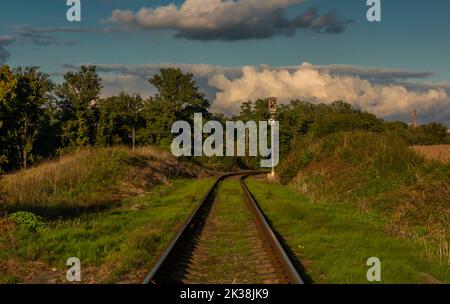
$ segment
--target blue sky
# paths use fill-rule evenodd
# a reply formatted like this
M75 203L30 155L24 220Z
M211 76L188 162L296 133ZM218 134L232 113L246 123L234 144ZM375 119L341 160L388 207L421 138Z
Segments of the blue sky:
M10 55L2 60L11 66L38 65L47 73L60 73L77 64L86 63L129 66L166 63L234 67L267 65L271 67L292 67L308 62L316 66L341 65L387 68L417 72L428 72L427 76L376 79L374 85L384 82L400 82L412 92L422 92L425 84L442 84L442 88L447 94L450 90L450 1L444 0L423 1L413 0L382 0L382 23L369 23L366 19L366 0L326 0L292 1L292 5L281 6L282 14L288 19L303 14L311 7L316 7L320 17L335 9L339 20L352 20L338 33L323 33L310 28L296 28L293 35L271 34L263 39L247 38L237 40L176 38L177 29L161 26L138 26L134 23L126 24L119 22L100 22L111 17L114 9L137 11L143 7L151 8L164 7L174 2L179 8L185 0L170 1L164 0L151 1L135 0L82 0L82 22L70 23L66 20L66 0L42 0L38 1L2 0L0 4L0 47ZM222 92L226 93L235 88L210 80L215 75L206 75L205 85L213 83L212 88L205 88L212 99L221 100L216 94ZM447 112L442 115L442 109L448 107L446 96L440 96L444 101L440 102L435 114L429 106L424 107L429 117L423 119L437 119L447 123L450 119ZM235 79L244 81L242 72L233 73L229 71L221 73L228 79L238 85ZM408 117L378 109L376 113L390 118L399 116L407 121ZM48 29L43 32L31 34L45 36L34 38L29 33L29 28ZM361 76L352 72L351 77L365 77L372 81L370 71ZM84 29L86 32L68 31L56 31L60 28ZM1 37L13 37L14 41L1 44ZM118 32L104 32L105 28L123 30ZM142 90L142 83L133 87L137 91ZM114 76L123 76L117 70ZM237 30L225 27L224 31ZM115 89L109 88L105 88L115 93ZM259 0L267 3L272 0ZM108 71L110 79L113 75Z

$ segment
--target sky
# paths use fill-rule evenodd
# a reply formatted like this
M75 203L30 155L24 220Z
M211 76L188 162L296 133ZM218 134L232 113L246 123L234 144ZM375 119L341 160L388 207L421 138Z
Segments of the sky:
M164 66L177 66L194 74L202 90L206 92L214 110L230 114L238 113L241 102L275 95L282 103L294 99L328 103L342 99L386 119L397 119L411 123L413 110L418 110L420 124L435 121L450 125L450 2L446 0L381 0L381 22L368 22L366 0L107 0L81 0L81 22L68 22L66 0L1 0L0 5L0 62L13 66L39 66L58 83L62 74L83 64L96 64L103 79L103 96L115 95L122 90L147 96L155 94L155 90L146 80Z

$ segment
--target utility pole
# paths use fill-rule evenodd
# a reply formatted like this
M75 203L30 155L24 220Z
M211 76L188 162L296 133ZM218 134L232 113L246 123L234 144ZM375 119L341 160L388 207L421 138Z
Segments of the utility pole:
M268 176L269 180L275 180L276 175L275 174L274 157L275 153L274 151L275 147L274 142L274 127L276 123L277 102L277 98L275 97L270 97L268 100L268 109L270 116L268 122L268 123L271 127L271 142L272 156L271 154L272 162L272 168L271 172Z

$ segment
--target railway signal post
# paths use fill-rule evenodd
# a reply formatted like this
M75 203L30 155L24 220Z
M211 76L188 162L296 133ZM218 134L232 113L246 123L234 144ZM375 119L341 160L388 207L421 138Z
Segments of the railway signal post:
M269 118L268 123L271 127L271 143L272 155L274 155L274 127L276 123L277 103L277 98L275 97L270 97L268 100L268 104ZM274 161L272 156L272 166L271 173L268 174L268 179L271 180L275 180L276 176L275 174Z

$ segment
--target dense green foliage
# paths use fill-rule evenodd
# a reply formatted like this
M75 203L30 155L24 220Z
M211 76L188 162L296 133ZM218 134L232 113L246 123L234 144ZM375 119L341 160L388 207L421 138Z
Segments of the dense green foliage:
M53 85L46 74L39 72L37 68L33 67L23 69L19 68L12 71L5 65L0 70L0 168L6 168L13 169L19 166L26 168L28 164L40 160L49 155L49 147L54 139L52 129L54 122L50 107L49 106L52 100L49 94L53 87Z
M300 169L306 167L314 157L308 149L303 149L307 146L337 133L349 133L360 131L366 134L375 134L392 138L406 149L406 145L421 145L450 144L450 137L447 132L447 127L438 123L423 125L415 129L402 122L390 122L382 120L371 114L354 107L342 101L337 101L330 104L316 104L295 100L289 104L280 106L277 117L280 123L280 152L282 161L278 170L284 180L288 180L297 174ZM243 103L240 114L234 117L234 119L246 121L251 120L264 120L268 119L267 106L266 100L258 100ZM244 168L258 168L259 162L255 159L244 158L237 160L237 164Z
M136 143L136 130L141 130L145 125L145 121L141 114L142 111L145 105L142 99L139 95L131 96L122 92L119 96L115 96L100 100L98 104L99 114L96 141L97 146L108 146L121 145L134 146Z
M14 222L14 223L20 227L24 228L31 232L44 232L47 228L41 217L29 212L20 211L12 214L8 218Z
M63 82L59 85L54 85L47 75L42 73L35 67L11 69L5 65L0 68L0 171L14 171L40 162L46 158L57 155L61 151L69 151L88 146L106 147L116 145L134 146L139 145L152 145L169 146L172 138L171 127L176 120L191 121L194 113L203 113L204 117L209 117L209 103L193 79L193 74L183 74L180 69L161 69L160 74L154 76L148 81L157 88L159 94L146 100L137 95L132 96L123 92L118 95L103 99L99 97L103 85L95 66L81 66L79 71L65 73Z

